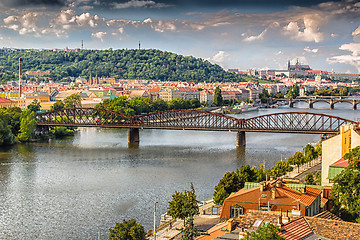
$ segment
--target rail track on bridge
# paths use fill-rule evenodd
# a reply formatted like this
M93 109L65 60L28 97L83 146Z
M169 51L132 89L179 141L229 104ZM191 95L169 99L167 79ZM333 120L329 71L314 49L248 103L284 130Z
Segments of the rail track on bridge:
M135 116L129 116L103 109L83 108L72 108L38 114L36 120L38 126L61 126L84 127L130 128L153 129L203 130L210 131L230 131L261 132L303 133L335 133L339 131L341 125L349 123L355 123L354 121L334 116L324 114L305 112L289 112L269 114L246 119L240 119L221 114L197 110L175 110L159 112Z

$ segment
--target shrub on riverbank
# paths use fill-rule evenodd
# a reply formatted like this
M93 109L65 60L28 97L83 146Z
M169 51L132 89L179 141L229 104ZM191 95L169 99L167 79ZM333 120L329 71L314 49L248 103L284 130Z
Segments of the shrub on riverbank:
M75 134L75 130L72 128L71 127L57 126L50 130L51 135L55 137L56 138L62 138L68 136L73 136Z

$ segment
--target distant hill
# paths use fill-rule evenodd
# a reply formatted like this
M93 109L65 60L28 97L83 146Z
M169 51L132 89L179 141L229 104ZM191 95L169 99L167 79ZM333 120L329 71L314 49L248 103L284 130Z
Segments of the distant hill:
M77 53L73 51L67 52L61 51L55 52L51 50L36 50L22 49L11 51L4 49L0 49L0 81L4 82L17 79L18 69L18 58L23 58L23 71L33 70L50 71L50 77L57 82L66 77L81 77L89 78L90 74L94 77L112 77L118 79L140 79L165 81L210 82L233 82L246 81L239 75L225 71L219 65L213 64L206 60L189 56L185 56L153 49L132 50L82 50Z

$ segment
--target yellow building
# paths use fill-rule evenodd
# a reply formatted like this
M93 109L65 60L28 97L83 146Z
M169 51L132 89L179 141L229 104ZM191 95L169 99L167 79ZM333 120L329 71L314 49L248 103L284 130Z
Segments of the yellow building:
M46 94L40 94L42 95L32 96L25 96L25 98L17 99L17 106L23 110L25 110L29 104L31 104L36 98L40 104L50 102L50 95Z
M332 186L332 181L329 177L329 169L331 165L339 160L347 153L352 149L360 145L360 128L358 128L352 124L348 124L341 127L339 134L322 142L322 186Z

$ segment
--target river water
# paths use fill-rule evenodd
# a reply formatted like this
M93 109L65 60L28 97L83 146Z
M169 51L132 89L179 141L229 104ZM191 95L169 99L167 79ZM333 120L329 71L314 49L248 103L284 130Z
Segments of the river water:
M233 170L245 164L257 166L264 162L267 168L282 158L287 158L310 142L318 142L320 135L265 133L246 133L247 147L236 149L236 132L226 132L183 131L171 130L140 130L140 146L136 148L128 148L126 129L81 128L74 137L46 142L17 145L9 148L0 148L0 239L100 239L107 239L111 227L124 219L134 218L148 229L152 228L154 201L158 202L158 215L165 212L173 192L188 189L191 181L194 185L198 199L211 198L214 187L225 172ZM307 104L299 103L295 106L304 108L267 109L235 116L243 118L278 112L295 111L310 111L338 116L353 120L360 120L360 110L353 111L345 108L352 108L349 104L335 104L336 110L328 110L328 104L316 103L317 109L306 109Z

